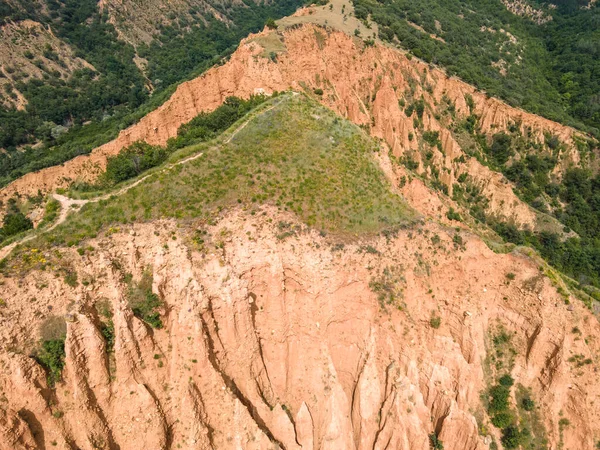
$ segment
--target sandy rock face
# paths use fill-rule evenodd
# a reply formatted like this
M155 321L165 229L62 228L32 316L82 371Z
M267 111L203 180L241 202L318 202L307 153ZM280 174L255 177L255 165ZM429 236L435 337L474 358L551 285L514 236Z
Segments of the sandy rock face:
M539 140L544 140L544 133L555 135L570 148L567 160L577 163L577 154L573 144L573 129L522 111L490 98L461 81L447 77L444 73L414 59L409 59L399 50L379 45L367 47L359 40L338 31L328 31L310 24L287 28L284 32L264 32L246 39L226 64L212 69L199 78L182 84L166 103L120 134L117 139L96 149L88 156L80 156L64 164L26 175L0 191L0 198L7 199L16 193L33 195L68 186L74 179L94 180L105 167L107 157L138 140L164 145L170 137L176 136L178 128L201 112L215 109L229 96L247 97L255 93L287 90L322 89L321 101L343 116L368 128L373 136L383 139L397 157L418 148L413 116L407 117L399 103L404 98L424 99L427 105L423 117L424 130L440 131L443 153L435 148L433 160L451 194L454 182L461 172L468 171L490 201L489 212L509 219L519 224L535 224L535 214L514 195L510 184L490 180L491 172L474 159L467 158L468 164L461 166L456 163L457 157L466 156L445 126L436 119L435 106L444 101L453 102L458 117L467 117L471 112L465 98L472 96L481 132L493 134L517 123L521 129ZM281 40L286 50L277 54L275 62L268 58L270 41Z
M498 441L500 434L488 421L480 396L490 385L492 332L501 326L512 336L515 352L512 374L516 381L531 390L552 447L563 441L565 448L592 449L598 434L598 395L593 364L577 368L567 360L575 353L597 358L600 328L595 318L577 303L569 310L536 263L521 254L494 254L477 238L462 231L460 245L455 230L431 223L417 225L388 239L382 237L341 246L307 229L281 241L275 223L294 219L264 207L267 216L234 211L208 230L208 236L224 236L223 249L210 245L201 251L171 222L137 225L89 243L95 250L82 256L71 250L61 250L61 261L69 260L83 283L72 288L48 271L1 279L6 306L2 309L0 385L4 407L0 416L0 448L206 449L210 448L429 449L429 434L436 432L447 450L486 450L492 437ZM48 389L43 369L27 354L27 343L49 315L67 315L66 366L56 389ZM131 272L135 281L150 270L153 290L162 300L163 329L153 329L132 313L123 276ZM93 304L110 304L115 333L114 351L108 350ZM395 292L392 300L377 289L377 282ZM433 315L442 319L438 329L431 326ZM559 427L560 418L569 419L569 427ZM570 330L576 325L584 340ZM505 274L517 274L509 283Z

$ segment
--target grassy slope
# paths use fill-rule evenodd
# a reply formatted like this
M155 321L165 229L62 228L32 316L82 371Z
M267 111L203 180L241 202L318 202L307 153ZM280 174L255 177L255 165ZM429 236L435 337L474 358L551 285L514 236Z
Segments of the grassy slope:
M330 111L303 96L290 96L265 113L257 115L227 144L206 149L202 157L164 172L158 171L139 185L120 196L84 206L82 210L44 238L56 243L73 243L92 236L106 225L161 218L200 219L212 220L222 209L241 204L248 207L261 203L275 204L283 210L293 211L310 226L339 233L377 232L404 224L416 215L399 196L393 193L371 154L378 149L377 144L354 125L336 116ZM182 149L181 154L190 154L190 149Z

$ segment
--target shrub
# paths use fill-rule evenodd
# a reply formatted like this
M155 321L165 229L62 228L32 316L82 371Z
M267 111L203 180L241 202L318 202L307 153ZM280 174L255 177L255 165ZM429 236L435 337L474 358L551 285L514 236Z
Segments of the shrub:
M45 207L45 213L43 218L39 226L45 226L54 222L58 216L60 209L60 202L54 199L50 199L47 203Z
M546 135L545 138L546 145L551 149L553 150L557 149L560 144L560 142L559 138L555 135Z
M529 412L534 410L535 406L535 404L533 400L529 397L526 397L522 399L521 405L524 410Z
M570 425L570 421L566 418L561 418L559 421L559 428L564 428L569 426Z
M12 198L8 202L7 209L3 221L3 225L0 229L0 241L8 238L22 232L33 228L33 224L31 220L24 215L19 209L17 205L16 199Z
M272 18L268 18L265 24L268 29L277 29L277 25L274 19Z
M317 95L322 96L324 92L323 91L323 90L319 88L315 88L317 89L314 89L314 93Z
M65 283L72 287L74 287L78 286L78 276L76 271L71 269L65 273L64 279Z
M436 146L439 141L439 132L437 131L427 131L423 133L423 138L426 142L432 146Z
M419 119L422 119L424 113L425 107L425 103L423 98L422 98L416 102L414 107L416 112Z
M63 317L55 316L50 316L41 324L40 329L41 342L36 359L48 372L47 380L50 387L53 387L57 381L60 381L64 364L65 350L64 344L66 337L66 323Z
M459 234L455 234L453 237L453 242L455 245L456 246L460 246L464 245L464 241L460 235Z
M498 334L494 336L493 341L493 342L496 347L509 343L511 339L511 335L507 333L503 328Z
M158 146L153 146L144 142L138 141L120 152L118 155L108 158L106 170L103 176L105 181L110 184L115 184L137 176L150 168L158 165L165 161L168 155L165 148Z
M495 413L504 412L509 409L509 405L510 389L504 386L500 385L494 385L490 390L490 396L491 398L489 407L489 411L491 414Z
M413 159L409 156L405 156L401 157L401 163L405 165L406 168L413 171L419 168L419 163Z
M508 412L500 412L492 417L491 421L494 426L500 429L503 429L509 426L513 421L513 416Z
M435 329L439 329L441 325L441 317L440 317L436 315L432 315L432 316L430 319L430 326Z
M112 320L108 320L106 323L102 323L101 328L101 333L105 339L107 352L112 352L114 349L115 337L115 333L114 324Z
M491 147L491 154L497 163L501 165L507 162L507 161L512 154L513 153L511 147L512 140L510 136L503 132L501 132L494 135Z
M64 366L65 352L65 338L60 339L42 341L41 348L37 356L37 361L46 368L48 372L48 376L47 380L50 387L54 386L56 382L61 380L62 376L62 371Z
M444 448L442 441L440 440L439 439L436 433L431 433L429 436L430 445L433 450L443 450Z
M460 221L461 221L461 217L459 213L455 211L452 207L450 207L446 215L449 220Z
M137 284L129 280L129 287L128 296L129 304L135 316L146 322L154 328L161 329L163 325L160 315L160 313L156 310L162 306L162 302L158 296L152 290L153 278L151 272L147 271L143 273L141 280Z
M499 383L500 385L508 388L512 387L514 383L514 379L508 374L506 374L501 377L500 376Z
M514 449L518 448L523 443L527 435L526 431L525 433L520 431L517 426L511 425L503 429L501 441L505 449Z

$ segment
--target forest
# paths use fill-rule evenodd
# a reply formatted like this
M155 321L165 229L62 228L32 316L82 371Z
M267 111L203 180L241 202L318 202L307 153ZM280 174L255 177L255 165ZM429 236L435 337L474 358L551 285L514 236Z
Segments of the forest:
M457 76L485 91L491 96L500 97L512 105L563 123L574 126L598 136L600 128L600 8L596 2L588 9L581 7L589 2L573 0L558 1L556 9L549 9L542 1L535 4L545 16L551 16L552 20L540 23L527 17L521 17L509 12L500 0L353 0L356 16L368 23L370 19L378 24L380 38L409 50L413 55L430 63L444 67L449 74Z
M75 49L75 54L92 64L96 70L86 69L77 71L66 80L51 71L45 72L43 80L31 79L17 81L17 87L24 95L28 102L25 112L0 107L0 147L7 151L0 153L0 187L26 173L61 163L78 155L88 153L94 148L116 137L119 131L134 123L169 97L177 83L198 75L232 52L243 37L262 28L268 19L281 17L292 13L302 2L298 0L287 0L265 3L249 0L221 11L232 21L227 25L211 17L205 21L196 11L194 23L176 20L168 26L161 26L159 36L149 45L139 45L138 49L118 39L116 31L105 14L99 11L96 0L46 0L50 14L43 15L30 5L33 3L21 0L15 3L19 8L2 3L0 7L0 23L17 20L33 19L50 26L55 34ZM142 73L133 61L136 54L148 60L147 74ZM44 56L59 59L58 55L50 50ZM151 80L154 90L149 92L146 76Z

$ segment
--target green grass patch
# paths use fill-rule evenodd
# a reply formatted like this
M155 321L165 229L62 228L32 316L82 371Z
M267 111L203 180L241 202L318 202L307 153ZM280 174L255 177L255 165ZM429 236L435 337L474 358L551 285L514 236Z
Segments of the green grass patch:
M228 208L241 205L250 209L259 204L273 204L281 210L295 213L308 225L341 235L353 236L357 233L376 233L406 225L416 218L416 213L391 188L372 155L379 147L357 127L304 96L289 97L273 104L273 109L258 114L226 144L206 149L201 157L165 171L156 171L142 183L122 195L86 205L66 222L42 237L49 243L75 245L84 239L96 236L107 225L163 218L215 220L216 216ZM181 149L181 155L188 153L188 149Z
M44 216L38 227L44 227L50 225L55 222L59 215L61 207L59 202L55 199L51 199L45 204L45 209Z

